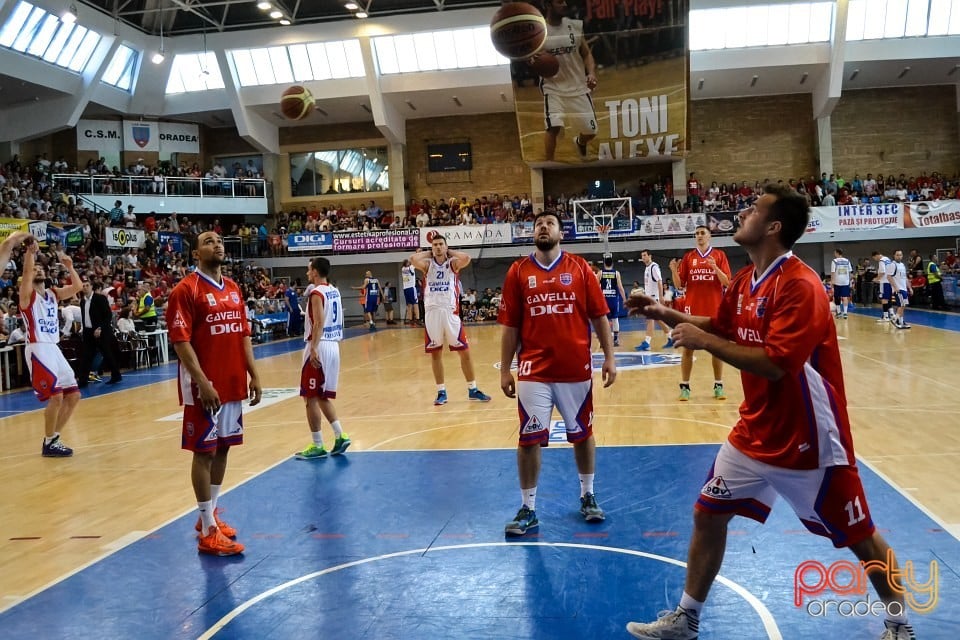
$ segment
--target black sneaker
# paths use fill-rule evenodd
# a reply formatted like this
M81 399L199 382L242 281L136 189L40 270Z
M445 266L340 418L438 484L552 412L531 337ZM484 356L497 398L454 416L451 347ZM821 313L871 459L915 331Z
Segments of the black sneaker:
M44 443L42 446L42 457L69 457L73 455L73 450L62 443L58 434L50 443Z
M534 532L538 530L539 524L535 511L530 509L524 505L519 510L513 520L505 525L505 535L521 536L529 532Z
M580 498L581 503L580 512L587 522L600 522L605 519L605 515L603 511L599 506L593 493L588 493Z

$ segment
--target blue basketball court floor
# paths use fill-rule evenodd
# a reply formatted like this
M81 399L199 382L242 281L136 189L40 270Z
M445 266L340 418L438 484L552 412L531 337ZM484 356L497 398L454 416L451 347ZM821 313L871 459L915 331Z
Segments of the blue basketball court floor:
M237 527L248 551L240 558L215 558L196 554L193 510L0 614L0 638L135 638L142 640L193 638L470 639L541 638L545 640L628 638L623 626L630 620L648 620L675 606L682 591L692 505L718 445L599 447L597 495L608 516L604 523L588 526L578 514L579 488L571 450L565 444L546 449L538 496L539 534L506 539L502 528L519 507L514 450L349 452L347 456L307 462L289 459L231 490L221 498L225 519ZM798 564L816 560L825 572L854 557L806 531L782 500L764 526L739 518L732 521L727 556L702 618L701 640L841 638L851 640L878 638L882 618L858 614L876 598L870 589L865 594L805 593L800 607L795 602ZM918 605L933 605L928 613L909 612L920 640L960 639L960 542L878 474L860 465L874 520L897 552L901 564L912 563L912 592ZM258 357L297 347L280 344L258 348ZM22 410L12 393L2 399L7 411ZM805 574L801 581L812 586L817 575ZM842 572L835 574L836 583L849 583Z

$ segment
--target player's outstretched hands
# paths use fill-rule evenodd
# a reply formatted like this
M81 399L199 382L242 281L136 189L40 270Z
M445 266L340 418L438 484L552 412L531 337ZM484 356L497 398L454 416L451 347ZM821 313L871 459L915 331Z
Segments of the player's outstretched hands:
M646 294L636 293L629 296L625 302L629 311L629 315L642 315L648 318L656 320L663 320L668 310L668 308L660 304L654 299Z
M680 323L674 327L670 334L675 346L695 350L703 349L706 345L706 338L709 334L693 324L689 323Z
M58 258L61 264L68 270L72 269L73 263L72 258L68 256L65 252L59 251L61 252L57 252Z
M503 392L509 398L514 398L516 390L513 376L509 369L509 363L507 363L505 367L501 362L501 372L500 376L501 380L500 385Z

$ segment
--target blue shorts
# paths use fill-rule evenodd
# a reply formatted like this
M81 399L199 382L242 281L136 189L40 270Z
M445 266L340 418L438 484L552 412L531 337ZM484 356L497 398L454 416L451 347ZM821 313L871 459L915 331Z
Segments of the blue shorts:
M364 313L376 313L379 306L379 297L375 296L367 296L364 305Z
M890 301L892 298L892 286L888 283L882 283L881 287L880 296L880 300Z
M834 285L833 289L835 298L849 298L851 295L851 290L850 285Z
M900 307L904 307L908 306L909 296L908 291L904 290L899 290L897 296L893 297L892 303L896 306Z
M404 298L406 304L418 304L418 295L416 287L412 287L404 289Z
M621 317L621 307L620 300L617 296L617 298L605 298L608 305L609 310L606 317L612 320Z

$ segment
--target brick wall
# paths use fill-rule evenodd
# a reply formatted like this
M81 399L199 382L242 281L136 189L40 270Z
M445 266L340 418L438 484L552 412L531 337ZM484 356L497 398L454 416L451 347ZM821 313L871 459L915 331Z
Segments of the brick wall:
M305 144L309 143L326 144L333 142L347 142L355 140L378 139L384 139L383 135L377 127L371 122L359 122L327 125L316 125L296 127L283 127L279 129L279 142L280 146ZM387 146L385 139L382 145Z
M804 176L817 172L819 164L816 149L816 124L813 118L811 95L806 94L694 101L691 105L691 147L687 160L687 172L694 171L701 182L729 182L735 179L751 182L768 178L773 180Z
M843 94L831 117L835 171L848 178L859 172L862 178L868 173L919 175L923 172L938 171L952 176L960 167L960 134L958 130L956 91L953 85L941 86L911 87L849 91Z
M409 197L418 199L435 199L465 196L469 199L486 195L531 193L530 171L521 158L516 116L512 113L490 114L409 120L406 124L407 141L405 171ZM427 172L427 145L431 143L457 142L470 140L473 159L473 170L469 172Z
M640 164L625 166L591 166L566 169L544 169L544 193L556 196L563 193L568 196L582 192L592 181L597 180L613 179L618 191L625 188L634 192L642 178L651 183L659 177L666 179L671 177L671 167L669 163L663 164Z

